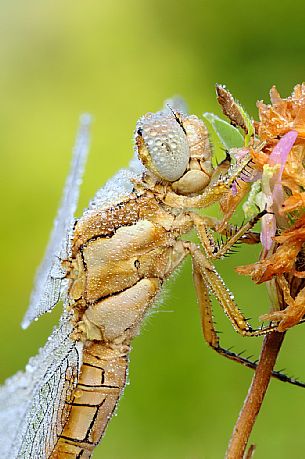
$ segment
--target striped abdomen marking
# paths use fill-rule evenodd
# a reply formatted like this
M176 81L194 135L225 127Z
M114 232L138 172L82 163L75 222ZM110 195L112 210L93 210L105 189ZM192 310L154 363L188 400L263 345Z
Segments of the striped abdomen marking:
M103 343L97 342L90 342L85 346L80 377L76 388L70 401L66 402L71 408L70 415L65 425L50 459L85 459L90 458L93 450L100 440L105 430L125 386L128 363L128 357L129 347L125 346L123 351L112 349Z

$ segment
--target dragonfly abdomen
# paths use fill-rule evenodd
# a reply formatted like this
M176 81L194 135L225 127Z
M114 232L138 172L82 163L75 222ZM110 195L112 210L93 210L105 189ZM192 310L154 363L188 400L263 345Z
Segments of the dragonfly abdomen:
M83 362L78 383L70 401L65 401L70 409L70 416L49 459L86 459L90 458L94 448L99 442L115 409L126 384L128 363L129 345L113 347L100 342L88 342L84 347Z

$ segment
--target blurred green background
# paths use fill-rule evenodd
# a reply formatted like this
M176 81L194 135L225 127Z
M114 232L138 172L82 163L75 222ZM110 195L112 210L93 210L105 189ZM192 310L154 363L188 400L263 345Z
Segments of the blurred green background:
M101 1L57 0L32 1L2 0L0 4L0 78L1 100L0 108L1 278L1 381L22 367L44 342L60 313L58 309L23 332L19 325L27 305L35 271L43 254L69 166L70 154L80 113L86 111L94 114L93 141L81 196L79 212L102 184L121 167L126 166L132 154L132 135L137 118L146 112L158 110L165 99L176 93L184 96L192 112L199 115L206 110L220 113L215 100L214 83L225 83L252 115L256 115L255 103L257 99L267 99L270 86L275 83L283 94L288 95L294 84L305 79L304 1L299 1L219 2L158 0ZM213 353L203 342L191 276L191 267L188 261L169 284L159 309L146 322L139 337L135 340L131 357L129 385L101 446L97 448L94 458L121 459L221 459L251 379L251 371L226 360ZM305 391L273 380L251 439L258 445L255 458L304 458ZM234 274L233 267L257 258L257 248L243 250L217 266L248 316L256 317L269 307L264 287L253 287L250 281ZM279 367L305 379L304 328L300 327L288 333L280 358ZM223 344L258 355L261 339L238 338L216 305L217 328L223 331Z

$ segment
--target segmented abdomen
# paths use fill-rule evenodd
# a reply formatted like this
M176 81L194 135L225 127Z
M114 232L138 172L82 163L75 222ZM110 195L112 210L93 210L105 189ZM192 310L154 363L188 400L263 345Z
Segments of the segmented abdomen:
M70 401L65 401L71 409L69 418L49 459L89 459L95 447L99 442L106 428L126 384L126 379L128 364L128 359L129 347L125 346L119 351L99 342L90 342L85 347L83 357L83 362L78 383Z

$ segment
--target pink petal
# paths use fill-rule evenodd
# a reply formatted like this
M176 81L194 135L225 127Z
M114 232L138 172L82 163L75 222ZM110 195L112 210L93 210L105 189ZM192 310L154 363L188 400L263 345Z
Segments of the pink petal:
M274 205L274 210L277 214L277 217L279 217L278 212L281 207L284 200L284 195L282 186L281 181L284 168L290 151L298 135L298 131L290 131L281 138L276 146L273 150L269 158L269 164L272 166L280 164L280 168L278 172L274 174L274 175L270 181L272 192L272 197Z
M276 219L274 215L272 214L267 214L262 217L262 229L260 237L263 247L268 251L269 251L272 245L273 241L273 237L275 236L276 232Z
M269 159L269 163L272 167L272 165L281 164L280 174L279 179L281 179L282 173L289 153L298 135L297 131L290 131L281 138L276 146L270 155Z

